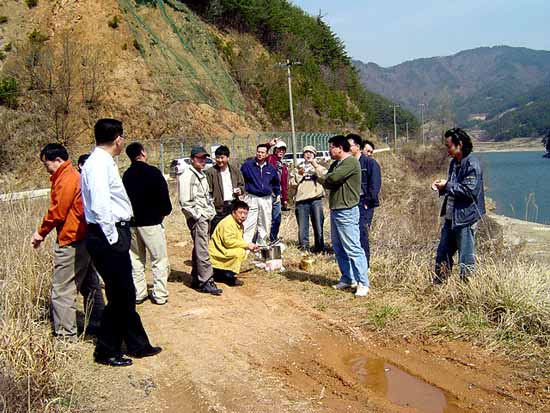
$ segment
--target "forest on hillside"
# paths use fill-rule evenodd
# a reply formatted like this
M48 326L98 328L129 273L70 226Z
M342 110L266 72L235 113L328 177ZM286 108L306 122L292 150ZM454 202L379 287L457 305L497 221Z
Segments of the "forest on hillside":
M425 119L441 122L445 119L469 128L484 130L486 135L496 139L505 139L515 137L539 136L547 133L550 126L550 51L529 49L520 47L494 46L463 51L451 56L415 59L385 69L373 63L354 62L363 84L372 90L398 101L410 110L419 111L419 104L425 104Z
M259 97L264 107L275 122L289 119L288 96L285 67L276 65L289 59L301 63L292 67L294 104L300 108L303 123L316 123L315 119L326 120L346 126L374 129L388 130L392 128L393 112L390 101L377 94L365 90L362 85L342 42L321 16L310 16L298 7L285 0L181 0L202 17L222 30L230 30L254 35L270 52L270 56L257 57L244 41L237 44L220 41L220 49L226 56L243 91L250 97ZM399 108L398 117L402 129L408 123L411 130L418 129L418 122L410 112Z

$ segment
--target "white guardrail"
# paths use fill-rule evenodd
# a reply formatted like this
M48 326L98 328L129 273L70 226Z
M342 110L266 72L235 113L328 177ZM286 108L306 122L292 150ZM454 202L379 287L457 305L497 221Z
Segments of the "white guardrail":
M51 189L36 189L32 190L14 193L10 193L0 194L0 202L6 202L25 199L31 199L45 197L49 195ZM390 151L390 148L384 148L380 149L377 149L373 152L376 153ZM168 174L164 177L168 179Z
M39 198L44 197L49 195L51 189L38 189L34 190L26 191L21 192L0 194L0 202L5 202L24 199L28 199Z

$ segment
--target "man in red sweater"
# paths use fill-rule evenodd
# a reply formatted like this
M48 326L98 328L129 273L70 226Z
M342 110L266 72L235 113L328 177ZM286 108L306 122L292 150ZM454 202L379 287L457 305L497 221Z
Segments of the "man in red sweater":
M280 198L273 198L272 207L272 216L270 236L270 241L276 241L278 238L282 215L282 210L287 210L288 196L288 180L289 174L287 166L283 162L287 149L286 143L279 138L275 138L267 143L268 146L273 147L273 154L270 154L267 158L268 163L274 166L277 171L280 180L281 192Z
M91 309L89 326L91 329L99 327L101 315L104 306L104 302L97 273L91 263L91 259L86 249L85 242L86 227L81 196L80 181L80 175L69 160L67 151L62 145L53 143L45 146L40 153L40 158L50 176L51 186L50 206L39 228L32 236L31 243L34 248L38 248L49 233L55 228L57 232L57 239L54 251L54 271L52 283L51 300L54 334L59 337L71 340L75 339L77 334L76 317L76 299L79 291L84 297L84 310Z

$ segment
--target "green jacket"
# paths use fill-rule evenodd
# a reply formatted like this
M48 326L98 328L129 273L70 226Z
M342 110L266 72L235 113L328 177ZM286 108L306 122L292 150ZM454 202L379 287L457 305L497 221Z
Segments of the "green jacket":
M358 205L360 197L361 183L361 168L359 162L355 157L351 155L342 161L334 161L329 168L328 172L322 177L318 170L319 176L318 180L329 192L329 205L330 209L345 209L354 207Z

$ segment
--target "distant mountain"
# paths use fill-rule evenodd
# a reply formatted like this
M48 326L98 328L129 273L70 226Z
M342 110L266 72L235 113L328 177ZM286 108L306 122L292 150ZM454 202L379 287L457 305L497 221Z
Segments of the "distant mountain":
M539 136L550 129L550 51L540 51L523 48L503 46L479 48L463 51L451 56L417 59L387 68L381 67L374 63L353 62L359 73L361 81L364 87L385 97L399 102L414 113L419 114L421 102L426 104L426 118L449 121L451 117L457 125L484 130L487 136L502 139L518 136Z

